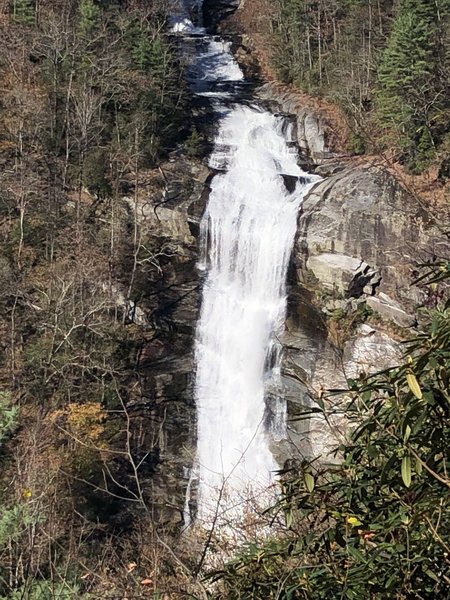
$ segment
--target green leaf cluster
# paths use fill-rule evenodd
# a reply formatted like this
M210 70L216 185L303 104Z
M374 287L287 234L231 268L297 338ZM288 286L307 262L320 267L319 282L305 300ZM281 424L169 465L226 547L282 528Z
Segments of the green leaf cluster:
M58 582L46 580L41 581L35 581L18 589L13 591L10 595L1 597L0 600L87 600L94 600L94 597L88 593L81 593L79 585L66 580Z
M101 16L101 9L91 0L81 0L79 7L79 35L83 38L87 40L91 39L92 37L99 28Z
M4 442L8 437L14 433L18 426L19 411L17 406L12 405L10 393L5 392L0 392L0 444Z
M35 24L36 16L36 11L35 0L14 0L12 3L13 16L16 21L25 25L30 26Z
M39 522L39 518L34 515L30 510L28 505L24 504L17 504L9 508L2 508L0 512L0 548L12 542L17 541L28 526L35 524Z

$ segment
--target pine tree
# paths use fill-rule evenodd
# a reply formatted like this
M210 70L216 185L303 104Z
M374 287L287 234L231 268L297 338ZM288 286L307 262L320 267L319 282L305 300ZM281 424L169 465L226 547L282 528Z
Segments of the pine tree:
M425 157L429 159L433 152L433 137L431 129L432 113L438 106L432 104L439 84L437 72L437 30L438 16L436 4L425 0L403 0L392 30L388 45L382 56L378 71L378 113L381 123L395 135L398 144L412 170L419 170L425 166Z
M23 24L28 25L34 25L36 18L36 8L34 0L14 0L13 5L13 16L15 20Z
M92 36L99 25L100 13L101 12L98 6L91 0L81 0L79 8L79 33L84 39L89 40Z
M132 46L131 53L134 62L134 66L137 66L139 70L145 72L149 67L151 62L152 46L149 34L145 29L140 28L135 31L135 35Z

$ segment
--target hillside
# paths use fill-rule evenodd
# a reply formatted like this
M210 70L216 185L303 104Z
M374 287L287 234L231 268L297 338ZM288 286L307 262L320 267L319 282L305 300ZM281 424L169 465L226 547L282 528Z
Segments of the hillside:
M334 130L339 132L336 149L380 163L389 169L413 192L424 197L433 208L446 206L449 198L448 165L450 150L448 141L450 68L449 61L449 6L447 0L441 0L433 9L428 2L353 2L349 0L326 2L275 0L258 0L254 2L242 2L239 8L222 26L223 31L240 34L245 49L243 60L259 70L264 80L281 82L304 103L321 112ZM428 64L422 71L416 65L423 60ZM404 19L411 19L410 30ZM423 88L423 95L415 93Z

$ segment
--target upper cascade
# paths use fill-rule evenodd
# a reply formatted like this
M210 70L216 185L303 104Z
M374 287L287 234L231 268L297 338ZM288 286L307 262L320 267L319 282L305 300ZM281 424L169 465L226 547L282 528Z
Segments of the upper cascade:
M231 99L239 92L239 86L244 80L244 75L234 59L231 52L231 43L215 38L204 37L200 46L196 52L195 61L190 63L187 73L188 78L192 91L198 96L202 96L220 100ZM221 112L221 105L216 103L213 107L217 114Z
M205 28L194 25L193 19L193 15L201 16L202 12L203 0L179 0L179 2L171 17L171 30L173 33L194 34L201 34L205 33Z

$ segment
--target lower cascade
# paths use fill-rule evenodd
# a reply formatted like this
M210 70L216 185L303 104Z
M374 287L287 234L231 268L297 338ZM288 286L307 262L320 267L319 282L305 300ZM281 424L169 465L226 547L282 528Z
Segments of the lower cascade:
M270 449L271 440L285 425L285 407L282 399L277 399L271 412L266 407L267 383L279 376L279 356L277 335L283 330L286 306L285 280L296 229L298 207L312 180L298 167L296 152L289 147L285 136L286 120L256 107L235 105L223 116L209 165L225 171L214 177L208 204L201 223L202 269L206 270L196 341L196 397L198 417L198 478L197 519L207 521L212 511L226 517L228 512L242 514L248 503L263 504L279 467ZM283 175L289 175L296 183L289 192L284 182Z

